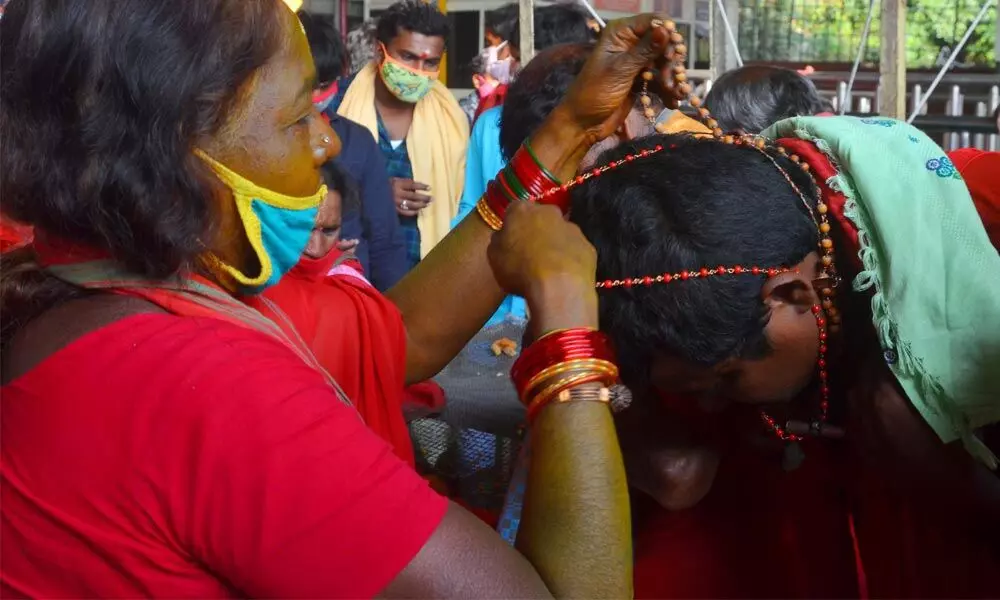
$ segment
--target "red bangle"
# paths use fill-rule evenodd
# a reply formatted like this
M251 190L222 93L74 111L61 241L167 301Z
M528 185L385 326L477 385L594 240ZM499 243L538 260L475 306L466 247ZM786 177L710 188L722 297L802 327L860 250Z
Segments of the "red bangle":
M530 195L523 190L516 178L510 175L509 170L505 168L497 176L495 180L501 187L506 196L511 202L518 201L529 201Z
M522 402L528 400L524 395L531 380L545 369L563 363L588 359L604 361L614 364L615 358L610 342L606 336L598 331L588 328L576 328L553 331L539 339L522 351L521 355L512 367L511 376Z
M493 211L501 220L505 219L507 209L512 201L507 195L501 184L495 179L488 184L485 196L486 202Z
M530 195L531 199L537 203L557 205L565 215L569 208L569 193L554 176L535 157L530 147L530 141L526 141L518 150L512 158L508 165L508 169Z
M525 141L512 158L510 164L514 169L518 177L524 181L528 181L537 179L545 184L545 188L558 187L561 183L538 159L531 147L530 139Z

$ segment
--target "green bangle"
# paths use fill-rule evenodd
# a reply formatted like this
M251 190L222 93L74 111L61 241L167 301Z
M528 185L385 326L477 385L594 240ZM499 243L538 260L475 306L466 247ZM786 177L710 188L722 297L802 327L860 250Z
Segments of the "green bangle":
M527 200L530 196L528 192L523 186L510 166L508 164L501 173L501 176L507 184L512 192L517 196L519 200L523 201Z
M562 182L543 165L533 150L530 143L530 139L526 139L523 144L523 146L536 165L541 171L551 182L561 185Z
M491 184L499 187L503 196L507 199L509 203L517 202L519 200L515 197L512 197L512 190L508 190L508 185L505 185L506 178L504 176L504 171L501 171Z

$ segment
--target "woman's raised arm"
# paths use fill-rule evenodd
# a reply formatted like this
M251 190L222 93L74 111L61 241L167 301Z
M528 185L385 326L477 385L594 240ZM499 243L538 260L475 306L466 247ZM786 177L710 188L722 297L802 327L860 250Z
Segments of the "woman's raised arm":
M424 380L434 375L456 355L484 324L505 296L487 263L486 250L494 231L474 212L465 219L415 268L386 294L401 311L407 332L407 380L412 382ZM666 51L670 34L660 19L651 15L642 15L631 19L615 22L606 28L596 49L561 105L555 109L530 141L538 162L562 182L575 176L579 164L591 145L613 133L623 121L633 103L631 95L636 79L646 66L657 66L665 78L670 76Z

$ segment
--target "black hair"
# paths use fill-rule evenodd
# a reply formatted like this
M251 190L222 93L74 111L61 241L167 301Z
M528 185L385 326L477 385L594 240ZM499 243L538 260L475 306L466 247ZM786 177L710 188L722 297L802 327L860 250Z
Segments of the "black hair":
M589 15L575 5L565 4L548 5L534 9L534 49L536 53L553 46L563 44L595 42L596 37L594 31L588 26ZM519 49L520 45L520 23L515 20L513 28L508 39L512 47Z
M594 43L573 43L554 46L543 51L531 61L509 86L501 114L499 135L501 151L508 161L521 144L532 135L564 97L570 86L581 71L594 47ZM657 82L650 82L648 86L654 109L662 106L659 100L662 90ZM639 100L639 84L634 91L637 107L641 107Z
M768 66L747 66L723 73L714 84L705 99L705 106L710 110L722 129L726 131L742 130L747 133L759 133L771 125L783 119L796 116L807 116L829 111L831 106L819 94L814 84L807 78L792 70Z
M300 10L298 15L306 35L314 61L317 73L317 78L321 88L332 83L344 74L348 66L348 53L344 42L337 28L332 15L322 15Z
M194 265L213 235L216 176L192 153L196 140L220 131L248 81L284 44L289 20L282 13L285 9L272 0L202 0L183 10L165 10L161 0L88 0L82 3L59 0L12 0L0 25L0 140L4 161L0 189L5 215L68 241L105 250L129 271L158 280ZM24 280L14 281L5 270L1 292L4 336L48 308L60 296L55 287L71 295L65 284L52 283L48 292L36 266L32 276L25 267Z
M499 135L501 150L508 161L524 141L532 135L561 101L569 87L582 69L593 48L592 44L575 43L556 46L545 51L530 61L510 85L502 108Z
M505 40L510 40L511 35L518 23L519 7L517 3L511 3L492 10L486 11L484 17L484 29L493 32L501 38Z
M598 251L597 280L652 276L724 265L795 266L817 247L818 232L799 196L767 157L754 149L680 135L654 135L613 148L600 156L599 165L660 145L671 149L625 164L573 190L571 217ZM762 277L726 276L675 283L600 290L600 322L615 344L626 385L645 384L653 356L661 352L703 365L712 365L731 357L755 358L767 353L769 347L764 332L768 314L761 300ZM812 204L815 187L809 177L783 156L772 152L772 158L790 175Z
M388 46L392 40L398 36L402 30L431 37L442 37L446 42L450 32L450 24L447 16L438 9L435 4L421 0L402 0L393 4L380 14L377 22L375 36L376 40Z
M341 195L342 210L343 214L347 214L359 210L360 206L360 197L357 184L353 178L335 161L329 161L321 167L321 171L324 182L331 191L336 191Z

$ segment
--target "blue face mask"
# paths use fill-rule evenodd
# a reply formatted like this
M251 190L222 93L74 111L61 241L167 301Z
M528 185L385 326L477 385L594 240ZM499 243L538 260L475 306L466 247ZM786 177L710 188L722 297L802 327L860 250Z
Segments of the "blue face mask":
M327 195L326 185L321 185L317 192L307 197L292 197L258 186L209 157L198 149L195 153L210 166L216 174L232 191L243 227L261 266L261 272L255 276L247 275L213 255L211 257L213 264L240 285L242 293L257 294L274 285L299 261L312 233L320 204Z

